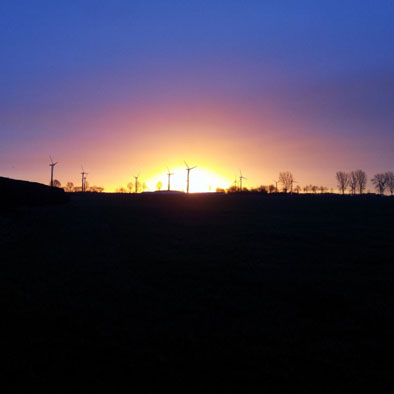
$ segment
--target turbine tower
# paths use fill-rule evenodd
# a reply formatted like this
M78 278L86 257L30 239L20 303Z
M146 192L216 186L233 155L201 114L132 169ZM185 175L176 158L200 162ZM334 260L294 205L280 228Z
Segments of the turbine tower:
M82 192L85 192L85 187L86 175L87 175L89 174L85 172L83 166L81 166L82 170L81 176L82 174L81 183Z
M239 180L240 184L240 190L242 193L242 181L243 179L247 180L247 178L245 178L242 174L241 169L240 172L240 176L239 178L240 182Z
M138 182L139 174L136 176L134 176L135 180L135 193L138 193Z
M170 180L172 175L174 175L174 173L170 173L170 171L168 167L167 166L168 174L167 172L168 178L168 191L170 191Z
M51 163L49 165L51 168L51 175L50 186L53 187L53 178L54 168L58 162L53 162L51 155L50 157L49 155Z
M186 162L185 160L185 164L187 168L186 167L187 175L187 193L189 193L189 181L190 171L196 168L196 166L192 167L189 167L187 163Z

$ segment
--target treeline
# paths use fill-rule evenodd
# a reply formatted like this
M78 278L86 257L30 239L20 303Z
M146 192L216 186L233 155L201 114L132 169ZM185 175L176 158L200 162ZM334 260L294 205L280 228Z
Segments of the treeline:
M278 180L275 184L263 185L253 188L242 187L242 191L236 181L228 189L218 188L215 191L223 193L263 193L267 194L272 193L294 193L298 194L302 192L308 194L315 194L334 193L334 189L323 186L311 185L313 184L302 186L298 185L294 186L294 183L298 183L291 172L280 172ZM344 194L348 193L353 195L366 193L368 182L368 178L365 171L359 169L351 172L338 171L336 174L337 186L340 193ZM372 185L378 194L383 195L387 193L394 195L394 172L388 171L389 172L375 174L371 180Z
M53 182L53 186L55 187L64 189L64 191L69 192L82 192L82 186L75 186L73 182L67 182L65 186L63 188L60 181L56 179ZM98 193L102 193L104 190L104 188L99 186L90 186L86 180L84 183L85 190L83 191L87 192Z
M275 184L263 185L252 188L243 187L239 188L237 179L228 189L217 188L215 192L226 193L262 193L266 194L277 193L291 193L300 194L298 193L315 194L334 193L333 188L329 188L325 186L319 186L310 184L301 187L298 183L290 171L279 173L278 179ZM368 178L365 171L359 169L351 172L337 171L336 176L337 186L340 193L345 194L347 193L353 195L366 193L368 182ZM370 181L378 194L383 195L387 193L393 196L394 192L394 172L388 170L387 172L375 174ZM148 189L146 183L137 181L136 183L130 182L126 188L122 187L116 189L116 193L138 193ZM59 180L55 179L53 182L53 187L62 188L67 192L82 192L82 186L76 186L71 182L67 182L63 188ZM98 186L91 186L85 180L85 191L99 193L103 192L105 188ZM157 190L161 190L163 186L162 182L158 182L156 186Z
M278 193L293 193L298 194L303 192L306 193L321 194L330 192L333 193L334 191L331 187L331 189L325 186L311 185L313 184L303 186L302 188L299 184L295 185L293 184L298 183L295 179L294 175L289 171L284 172L279 173L278 181L275 181L275 184L263 185L253 188L242 187L242 191L238 184L237 179L228 189L218 188L217 187L216 192L227 193L237 193L241 192L246 193L261 193L265 194Z
M366 190L367 184L367 177L366 173L362 170L357 170L348 173L339 170L336 174L336 177L339 191L344 194L348 191L353 195L358 194L362 194ZM394 192L394 172L388 171L389 172L375 174L371 180L372 183L376 191L381 195L384 195L388 191L392 196Z

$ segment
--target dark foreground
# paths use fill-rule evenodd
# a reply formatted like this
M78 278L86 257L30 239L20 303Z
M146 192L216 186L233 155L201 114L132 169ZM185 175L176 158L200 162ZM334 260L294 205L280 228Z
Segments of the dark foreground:
M171 196L87 195L72 197L70 202L62 205L20 209L0 215L0 281L2 321L1 353L6 365L2 370L2 387L15 392L33 392L34 387L43 392L57 392L63 389L92 392L100 388L112 392L164 392L167 387L173 392L258 392L347 393L369 387L376 392L391 392L394 346L394 200L375 198L248 196Z
M12 179L3 177L0 177L0 213L17 207L26 206L35 206L57 204L68 201L68 197L62 189L45 185L38 183Z

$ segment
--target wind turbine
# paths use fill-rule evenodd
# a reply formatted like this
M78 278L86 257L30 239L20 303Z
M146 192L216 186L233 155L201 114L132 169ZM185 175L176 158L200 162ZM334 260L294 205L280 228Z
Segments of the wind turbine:
M168 178L168 191L170 191L170 179L173 174L174 176L174 173L170 173L170 171L168 167L167 166L168 174L167 172Z
M54 168L58 162L53 162L53 160L51 156L49 156L51 163L49 165L51 168L51 175L50 186L53 187L53 178Z
M189 167L187 163L186 162L185 160L185 164L187 168L186 167L187 175L187 193L189 193L189 181L190 171L196 168L196 166L192 167Z
M135 180L135 193L138 193L138 182L139 174L136 176L134 176Z
M81 176L82 174L81 184L82 188L82 192L85 192L85 187L86 175L87 175L89 174L85 172L83 167L81 164L82 171Z
M242 181L243 179L247 180L247 178L243 177L241 170L240 171L240 178L239 176L240 184L240 190L242 193Z

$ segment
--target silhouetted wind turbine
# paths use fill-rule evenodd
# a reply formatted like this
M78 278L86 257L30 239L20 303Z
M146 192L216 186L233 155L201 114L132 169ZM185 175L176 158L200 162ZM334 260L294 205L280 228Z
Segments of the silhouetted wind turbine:
M168 174L167 172L168 178L168 191L170 191L170 179L173 174L174 176L174 173L170 173L170 171L168 167L167 166Z
M136 176L134 176L135 180L135 193L138 193L138 182L139 174Z
M85 172L83 167L81 164L82 171L81 175L82 175L81 183L82 191L83 192L85 191L85 187L86 175L87 175L89 174Z
M187 168L186 170L187 172L187 193L189 193L189 181L190 171L196 168L196 166L192 167L191 166L190 168L186 162L185 160L185 164Z
M240 178L239 176L240 184L240 190L242 193L242 181L243 179L247 180L247 178L243 177L241 170L240 171Z
M51 163L49 165L51 168L51 175L50 186L53 187L53 178L54 168L58 162L53 162L53 160L51 156L49 156Z

